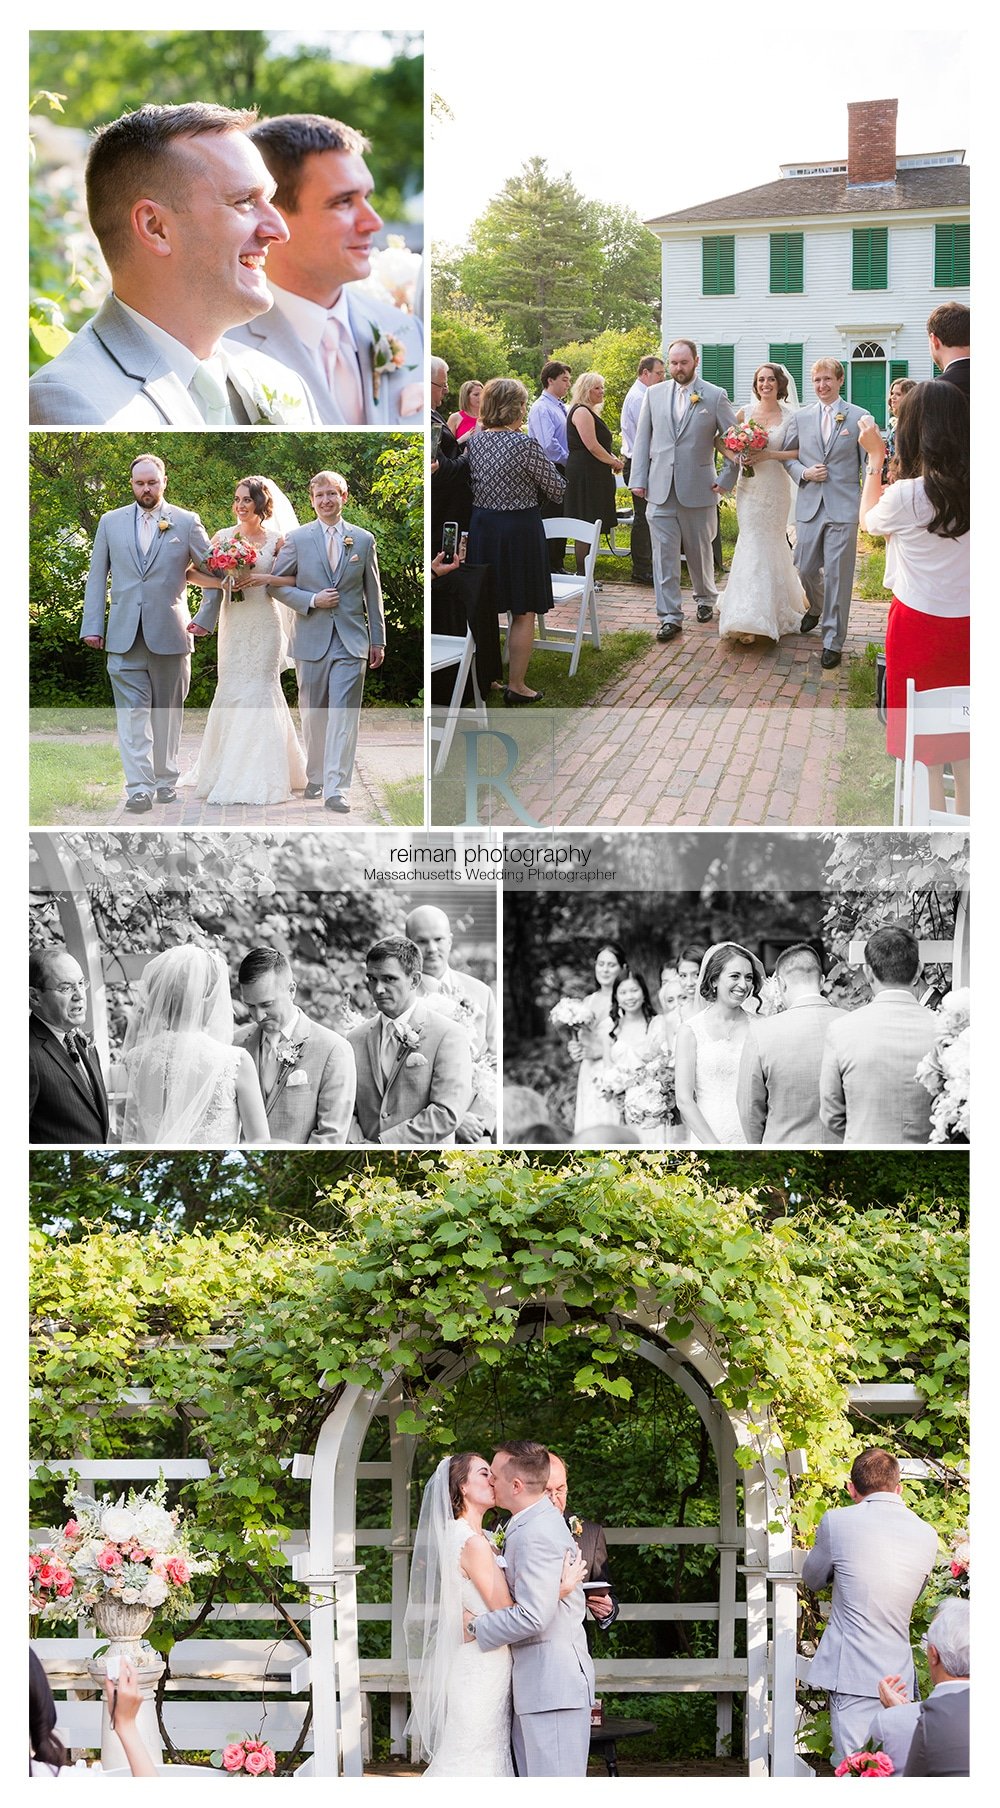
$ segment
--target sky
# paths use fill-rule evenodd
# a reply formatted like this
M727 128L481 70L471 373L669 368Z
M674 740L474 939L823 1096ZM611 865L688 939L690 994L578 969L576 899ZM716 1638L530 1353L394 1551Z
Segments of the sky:
M569 40L546 73L540 67L547 53L526 53L524 36L515 29L495 38L470 23L461 34L428 33L429 81L454 116L431 127L428 188L433 239L460 245L487 202L531 155L543 156L554 176L568 172L586 198L626 204L646 219L778 178L780 163L842 157L847 153L847 101L898 97L897 149L900 154L969 147L968 79L965 35L883 29L794 33L795 84L753 76L765 47L790 42L781 32L770 33L759 6L711 11L720 28L710 47L672 71L669 46L684 41L676 25L637 27L637 42L648 46L647 70L663 59L661 80L630 67L620 25L609 35L610 64L595 63L596 41ZM670 16L650 9L650 21ZM784 8L785 20L801 9Z

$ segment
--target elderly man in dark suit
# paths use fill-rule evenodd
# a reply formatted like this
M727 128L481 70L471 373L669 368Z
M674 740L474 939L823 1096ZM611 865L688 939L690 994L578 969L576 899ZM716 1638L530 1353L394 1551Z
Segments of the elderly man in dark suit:
M607 1630L619 1616L619 1604L609 1572L609 1561L604 1527L598 1523L583 1519L567 1511L568 1487L568 1470L562 1459L549 1450L550 1467L546 1493L552 1503L563 1516L579 1547L587 1567L585 1586L588 1610L602 1630ZM590 1585L601 1581L607 1586L601 1591L594 1590Z
M51 948L32 953L29 964L29 1141L33 1144L75 1145L102 1144L108 1142L109 1116L107 1094L92 1042L85 1032L87 1013L87 985L78 962L63 949Z
M884 1676L879 1683L880 1710L872 1720L869 1736L890 1757L897 1775L969 1775L970 1638L968 1600L951 1597L938 1608L926 1635L926 1655L933 1690L925 1701L911 1700L900 1676Z

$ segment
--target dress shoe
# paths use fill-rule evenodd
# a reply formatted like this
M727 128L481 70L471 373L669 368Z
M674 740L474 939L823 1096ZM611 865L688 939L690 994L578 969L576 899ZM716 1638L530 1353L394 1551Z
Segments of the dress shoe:
M800 633L806 633L812 631L819 625L820 617L807 612L802 616L799 627Z
M151 795L140 792L126 801L125 810L129 813L138 814L150 812L153 802Z
M322 796L323 791L323 787L322 783L314 783L310 782L305 786L304 796L306 800L311 800Z
M156 801L160 804L169 804L177 799L177 791L171 787L158 787L156 791Z
M345 800L339 797L330 797L325 800L325 808L329 811L339 813L350 813L350 806Z
M657 641L662 643L669 642L681 632L682 624L674 622L666 622L661 625L656 636Z
M647 571L642 569L633 569L632 574L632 582L638 584L648 587L653 585L653 577L652 570Z
M706 603L698 603L696 612L698 623L704 623L710 621L713 616L713 606Z
M541 690L530 694L525 694L512 690L509 686L504 688L504 699L506 704L513 707L529 705L536 703L542 700L544 694Z
M834 669L840 665L842 658L842 653L836 649L828 648L824 648L821 655L821 665L822 669L827 670Z

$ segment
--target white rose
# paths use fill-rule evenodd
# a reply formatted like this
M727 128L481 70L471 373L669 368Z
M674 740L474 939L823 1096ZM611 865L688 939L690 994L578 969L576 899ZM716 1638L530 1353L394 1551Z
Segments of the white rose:
M119 1598L123 1603L132 1604L136 1604L141 1601L142 1591L135 1587L125 1586L119 1592Z
M161 1550L174 1537L175 1527L171 1515L154 1503L147 1502L137 1509L134 1516L136 1528L135 1535L144 1548Z
M106 1509L101 1515L100 1528L105 1537L114 1543L124 1542L136 1536L137 1532L136 1516L131 1510L117 1506Z
M158 1608L165 1600L169 1591L167 1582L159 1575L151 1574L148 1579L142 1591L140 1598L144 1605L151 1608Z

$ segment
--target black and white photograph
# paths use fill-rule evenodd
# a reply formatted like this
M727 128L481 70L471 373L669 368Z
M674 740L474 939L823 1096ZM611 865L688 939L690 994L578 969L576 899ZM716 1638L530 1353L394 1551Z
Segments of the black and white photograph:
M539 883L539 864L552 851L524 837L505 842L503 1142L514 1147L550 1143L703 1147L836 1145L877 1147L959 1143L969 1141L969 923L968 842L961 833L911 835L850 831L826 834L587 836Z
M221 1148L243 1144L411 1146L489 1143L496 1131L497 893L495 885L422 879L393 865L389 838L372 834L243 835L36 832L30 841L29 1140L35 1145Z

